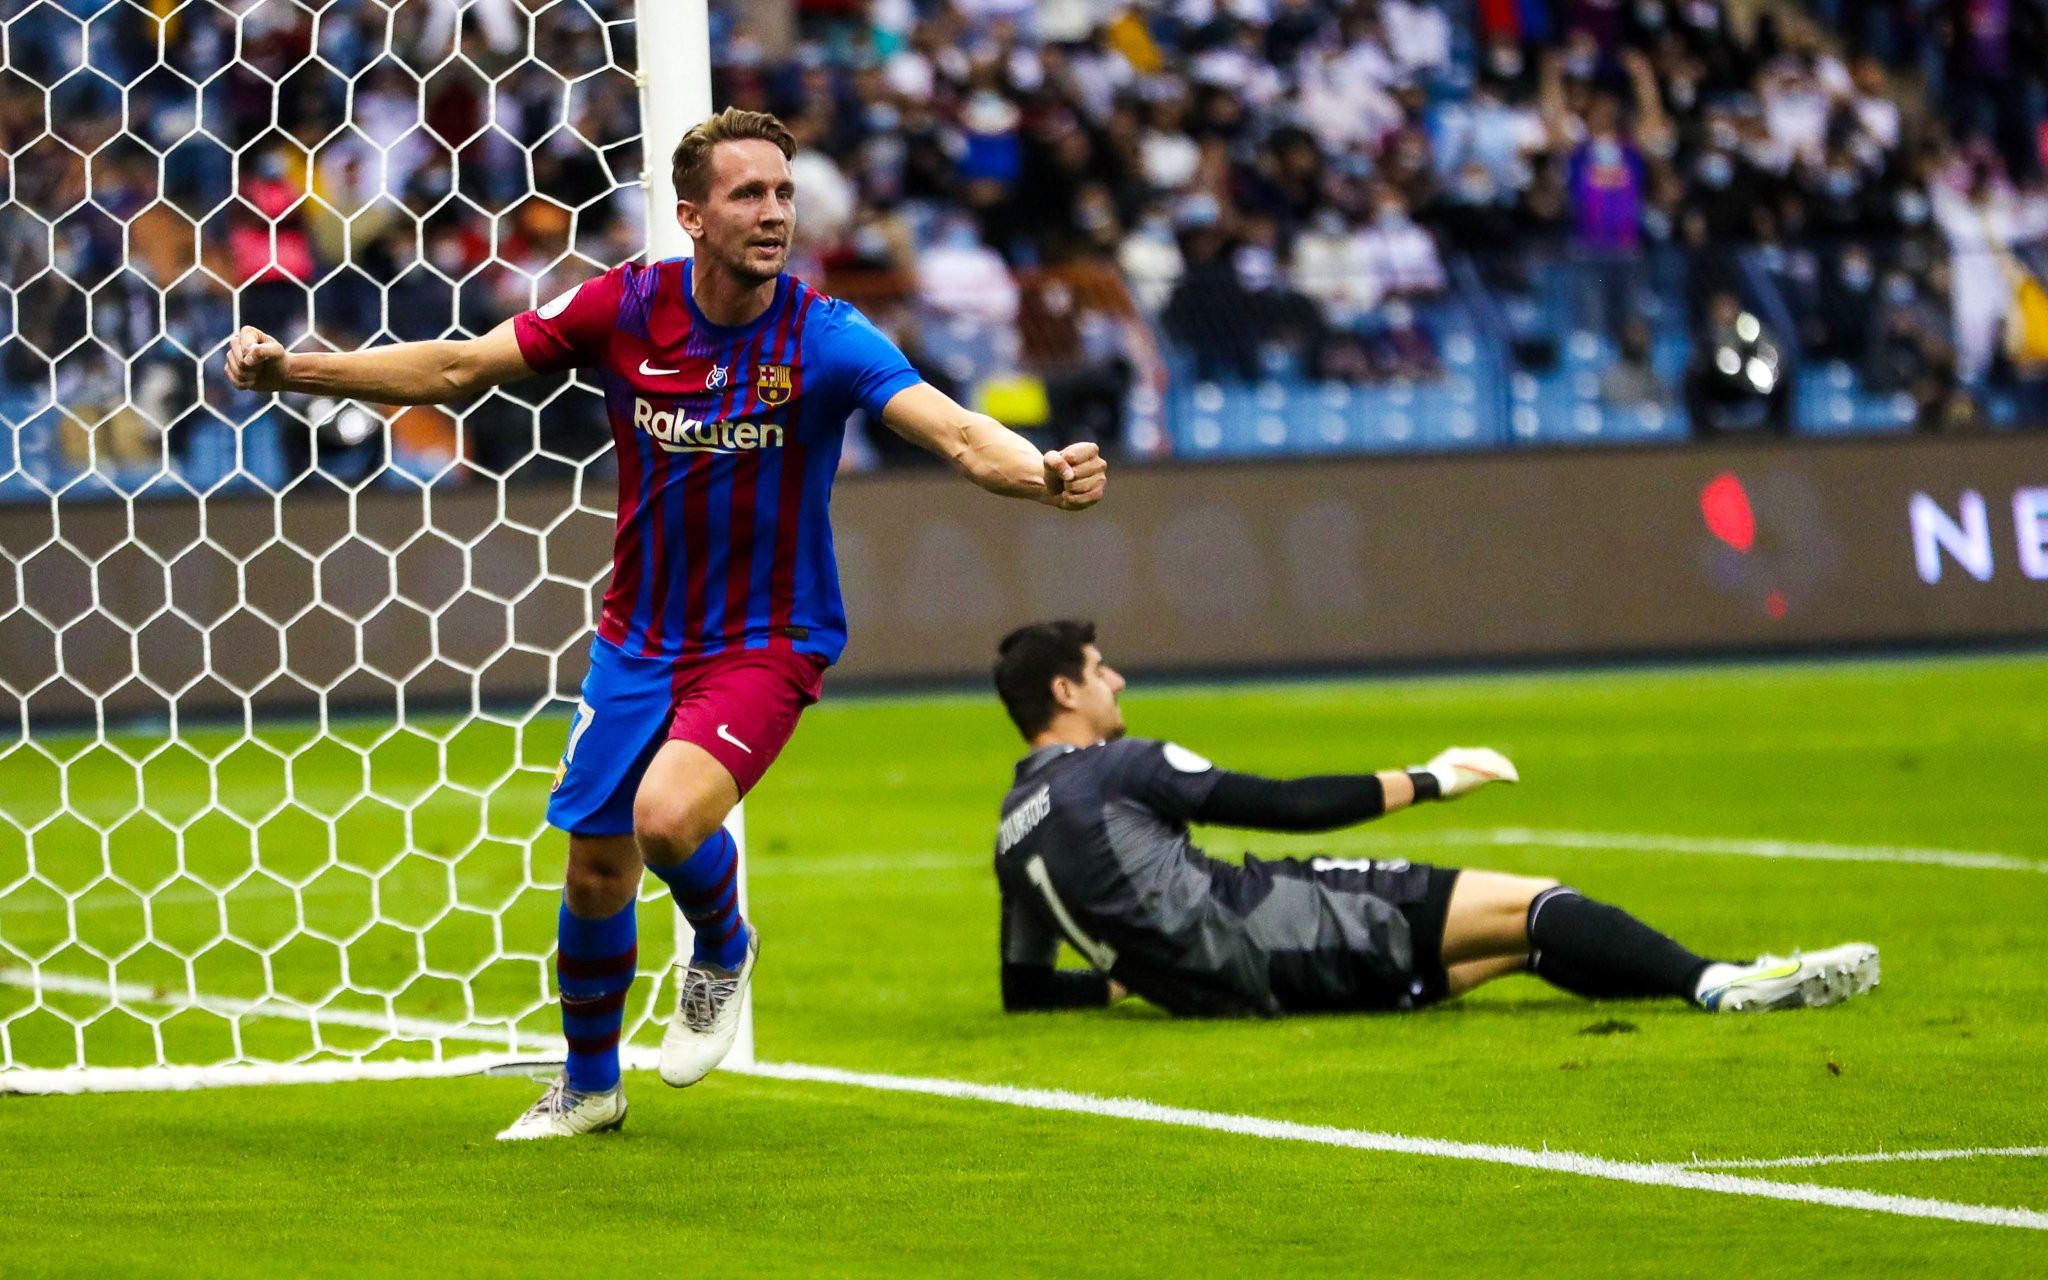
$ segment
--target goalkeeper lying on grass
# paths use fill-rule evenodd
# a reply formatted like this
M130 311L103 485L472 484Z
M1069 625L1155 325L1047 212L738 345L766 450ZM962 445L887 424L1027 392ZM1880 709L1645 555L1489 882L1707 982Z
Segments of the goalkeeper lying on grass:
M1002 993L1008 1011L1100 1006L1134 993L1178 1015L1227 1015L1420 1008L1524 969L1567 991L1593 998L1675 997L1715 1012L1828 1005L1873 988L1879 977L1878 950L1864 942L1739 964L1707 960L1616 908L1550 880L1389 860L1247 858L1242 868L1208 858L1189 839L1188 822L1280 831L1325 831L1373 819L1422 801L1453 800L1490 783L1518 781L1513 764L1491 749L1452 748L1412 770L1275 780L1224 771L1178 745L1127 737L1117 700L1125 682L1102 658L1090 623L1052 622L1023 627L1003 640L994 674L1000 697L1031 747L1003 804L995 861L1002 897ZM1093 973L1053 967L1062 937L1092 962Z

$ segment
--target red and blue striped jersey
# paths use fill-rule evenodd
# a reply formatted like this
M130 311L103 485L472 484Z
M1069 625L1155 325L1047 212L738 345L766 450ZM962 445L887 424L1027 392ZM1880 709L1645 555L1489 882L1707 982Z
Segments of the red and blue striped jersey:
M739 328L713 324L698 310L691 292L691 260L622 265L514 319L522 357L538 373L581 367L598 375L617 449L619 489L614 565L598 633L631 654L686 660L738 649L782 648L836 660L846 643L846 624L827 509L849 415L856 407L878 416L891 396L922 380L899 350L856 309L785 273L778 278L772 304L755 320Z

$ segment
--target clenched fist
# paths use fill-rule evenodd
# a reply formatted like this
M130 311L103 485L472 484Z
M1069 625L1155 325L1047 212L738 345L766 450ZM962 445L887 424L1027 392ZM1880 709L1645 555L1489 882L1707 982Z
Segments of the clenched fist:
M287 390L287 366L289 358L280 341L252 326L244 326L230 340L226 362L226 371L232 384L241 391L276 392Z
M1079 442L1058 451L1048 451L1043 456L1047 502L1064 510L1079 510L1093 505L1101 499L1106 488L1107 464L1095 443Z

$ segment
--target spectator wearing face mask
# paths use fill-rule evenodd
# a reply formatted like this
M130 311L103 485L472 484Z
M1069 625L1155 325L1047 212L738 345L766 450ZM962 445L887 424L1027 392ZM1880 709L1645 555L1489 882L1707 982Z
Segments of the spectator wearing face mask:
M285 156L275 150L259 155L252 174L241 184L241 202L232 208L229 241L246 323L281 334L286 342L295 341L306 327L306 287L316 275L310 239L304 225L302 190L290 182Z
M1307 225L1328 202L1329 174L1325 159L1314 137L1299 126L1287 125L1271 131L1246 163L1236 166L1229 180L1238 207L1271 215L1291 230Z
M1813 353L1822 358L1860 364L1867 359L1873 339L1873 323L1879 295L1875 265L1870 250L1862 244L1850 244L1841 251L1823 284L1820 341L1812 346Z
M1146 128L1142 132L1140 158L1145 179L1154 192L1178 192L1194 177L1200 160L1200 148L1186 129L1186 98L1177 90L1171 90L1151 104Z
M1753 77L1754 68L1747 48L1734 32L1725 0L1677 0L1675 7L1676 29L1686 47L1707 69L1707 87L1710 92L1747 90Z
M1510 101L1498 81L1482 78L1469 101L1443 103L1431 113L1431 146L1441 173L1458 176L1477 164L1498 188L1511 192L1522 190L1531 178L1531 158L1549 144L1541 114Z
M1153 202L1144 208L1136 224L1124 237L1117 250L1117 262L1140 309L1148 315L1156 315L1164 306L1184 273L1185 262L1169 216L1163 206Z
M1856 61L1851 73L1855 90L1848 103L1855 122L1855 138L1875 147L1879 155L1888 156L1899 148L1903 134L1902 112L1888 72L1878 58L1866 56Z
M1720 107L1708 111L1702 146L1690 164L1694 206L1703 214L1709 236L1718 242L1747 237L1751 213L1764 197L1767 184L1762 174L1750 165L1742 145L1742 132L1732 112Z
M1512 192L1502 189L1489 169L1476 158L1465 163L1430 211L1431 222L1442 230L1449 245L1463 252L1489 255L1515 240L1517 222Z
M1800 184L1811 232L1836 241L1865 236L1875 228L1876 214L1864 172L1846 145L1829 147L1824 162L1802 167Z
M1564 181L1571 190L1577 245L1591 254L1632 254L1640 242L1642 219L1642 192L1648 179L1640 150L1620 126L1620 110L1612 98L1597 98L1582 141L1572 151Z
M1323 342L1324 315L1308 294L1296 288L1288 271L1277 225L1271 217L1253 214L1238 217L1232 261L1234 274L1245 291L1249 307L1231 319L1255 332L1263 350L1283 349L1304 360Z
M1415 222L1398 190L1381 183L1373 189L1375 215L1354 240L1351 266L1354 271L1376 282L1375 295L1417 298L1441 293L1447 285L1446 272L1431 232Z
M918 291L923 304L941 315L1004 325L1015 320L1020 305L1016 283L1000 257L982 243L971 219L957 213L944 219L935 230L934 240L919 253L917 268Z
M1934 211L1947 242L1952 288L1950 303L1958 375L1966 382L1976 383L1988 373L1998 352L2014 291L2004 257L2011 246L2028 238L2027 214L2011 187L1996 175L1989 160L1971 163L1961 180L1965 188L1937 187Z
M1253 310L1253 299L1236 273L1231 243L1213 199L1200 196L1183 211L1182 251L1187 268L1173 289L1160 318L1166 334L1191 353L1200 380L1250 382L1260 375L1258 335L1244 320Z
M1586 123L1586 137L1570 152L1566 178L1575 214L1574 244L1580 313L1578 323L1587 328L1610 330L1636 308L1642 288L1641 227L1647 184L1647 165L1634 133L1625 127L1619 105L1611 97L1597 97ZM1644 132L1659 133L1666 129L1652 84L1638 98L1638 109L1644 113ZM1647 64L1635 61L1647 75Z
M1402 123L1401 108L1383 83L1359 70L1360 59L1349 57L1339 48L1311 46L1304 58L1299 77L1298 117L1325 150L1376 149L1383 138Z
M1525 48L1541 47L1542 39L1535 37L1526 37L1508 34L1503 31L1487 36L1481 58L1481 75L1501 86L1504 96L1511 101L1527 101L1537 93L1540 82L1540 68L1537 61L1526 54ZM1513 7L1522 0L1480 0L1482 8L1491 2ZM1531 7L1540 11L1541 5Z
M1924 335L1939 334L1946 326L1946 318L1939 307L1909 272L1895 268L1882 275L1875 292L1871 326L1871 344L1865 363L1865 384L1877 391L1909 390L1921 373Z
M1546 155L1534 167L1529 186L1523 191L1517 206L1517 216L1522 229L1518 238L1523 249L1533 257L1549 257L1561 249L1569 233L1573 214L1570 191L1566 183L1563 164Z
M1758 80L1763 122L1774 150L1790 162L1816 164L1822 161L1833 103L1853 89L1850 75L1841 62L1821 48L1817 31L1802 22L1786 28L1784 52L1760 73Z
M1353 232L1342 212L1332 208L1319 211L1295 239L1291 261L1292 280L1296 289L1316 302L1332 325L1349 328L1378 301L1377 284L1353 270Z

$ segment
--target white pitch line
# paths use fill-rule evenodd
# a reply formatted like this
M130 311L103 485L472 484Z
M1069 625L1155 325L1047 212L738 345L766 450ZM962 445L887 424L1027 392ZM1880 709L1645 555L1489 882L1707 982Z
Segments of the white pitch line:
M1471 847L1547 847L1568 849L1941 866L1954 868L2048 873L2048 861L2000 853L1933 848L1795 841L1498 827L1494 828L1456 828L1409 832L1375 831L1354 833L1341 841L1341 847L1417 851L1433 845ZM898 855L817 856L778 860L771 855L756 857L749 865L750 876L848 874L914 870L969 870L987 867L986 854L920 851Z
M1418 851L1431 845L1469 847L1546 847L1568 849L1894 864L1931 865L1974 870L2001 870L2048 874L2048 861L2001 853L1934 848L1797 841L1500 827L1496 828L1453 828L1411 832L1373 831L1352 833L1340 842L1341 847ZM986 867L986 854L921 851L895 856L884 855L800 858L779 863L771 856L761 856L749 864L749 874L846 874L912 870L966 870Z
M1993 1157L2048 1157L2048 1146L2023 1147L1914 1150L1760 1159L1714 1160L1679 1162L1671 1167L1694 1169L1757 1169L1896 1162L1960 1160Z
M1173 1107L1147 1101L940 1079L853 1072L824 1066L757 1062L725 1069L731 1073L796 1082L821 1083L1185 1127L1274 1140L1491 1163L1637 1184L1775 1199L1906 1216L2048 1231L2048 1213L1734 1176L1667 1164L1631 1163L1566 1152L1420 1138ZM500 1056L478 1055L429 1063L355 1062L291 1064L241 1064L220 1068L173 1067L0 1072L0 1092L65 1093L87 1089L194 1088L221 1085L383 1079L479 1072L506 1065ZM114 984L60 975L41 975L41 988L242 1015L330 1023L406 1034L491 1043L500 1038L460 1024L213 997L166 993L141 984ZM560 1051L560 1042L551 1036L508 1040L507 1052L514 1057ZM653 1050L632 1045L622 1051L623 1065L640 1069L653 1065ZM25 969L0 969L0 983L25 987L39 981Z
M1917 865L2048 874L2048 861L2001 853L1921 847L1863 845L1839 843L1500 827L1496 828L1454 828L1411 833L1374 831L1354 834L1342 842L1346 847L1390 847L1409 851L1430 846L1525 847ZM919 851L897 855L797 856L758 855L749 862L748 875L759 878L868 874L907 871L969 871L987 866L987 855L977 852ZM356 886L322 879L297 889L260 877L229 891L236 902L259 898L311 897L356 890ZM154 902L163 906L203 905L218 901L221 893L185 884L156 895ZM80 913L141 909L138 902L108 897L73 902ZM8 910L52 914L64 912L64 903L11 904Z
M1174 1107L1139 1100L1110 1098L1068 1092L846 1071L830 1067L757 1062L738 1073L783 1080L832 1084L1184 1127L1276 1140L1303 1142L1342 1148L1475 1161L1637 1184L1781 1200L1912 1217L2048 1231L2048 1213L2026 1209L1967 1204L1802 1183L1786 1183L1693 1170L1673 1165L1624 1162L1567 1152L1421 1138Z
M1376 840L1413 847L1431 843L1479 846L1521 846L1807 860L1935 865L1955 868L2017 871L2048 874L2048 861L1998 853L1915 847L1861 845L1826 842L1699 837L1623 832L1589 832L1507 827L1427 831L1410 836L1374 833Z

